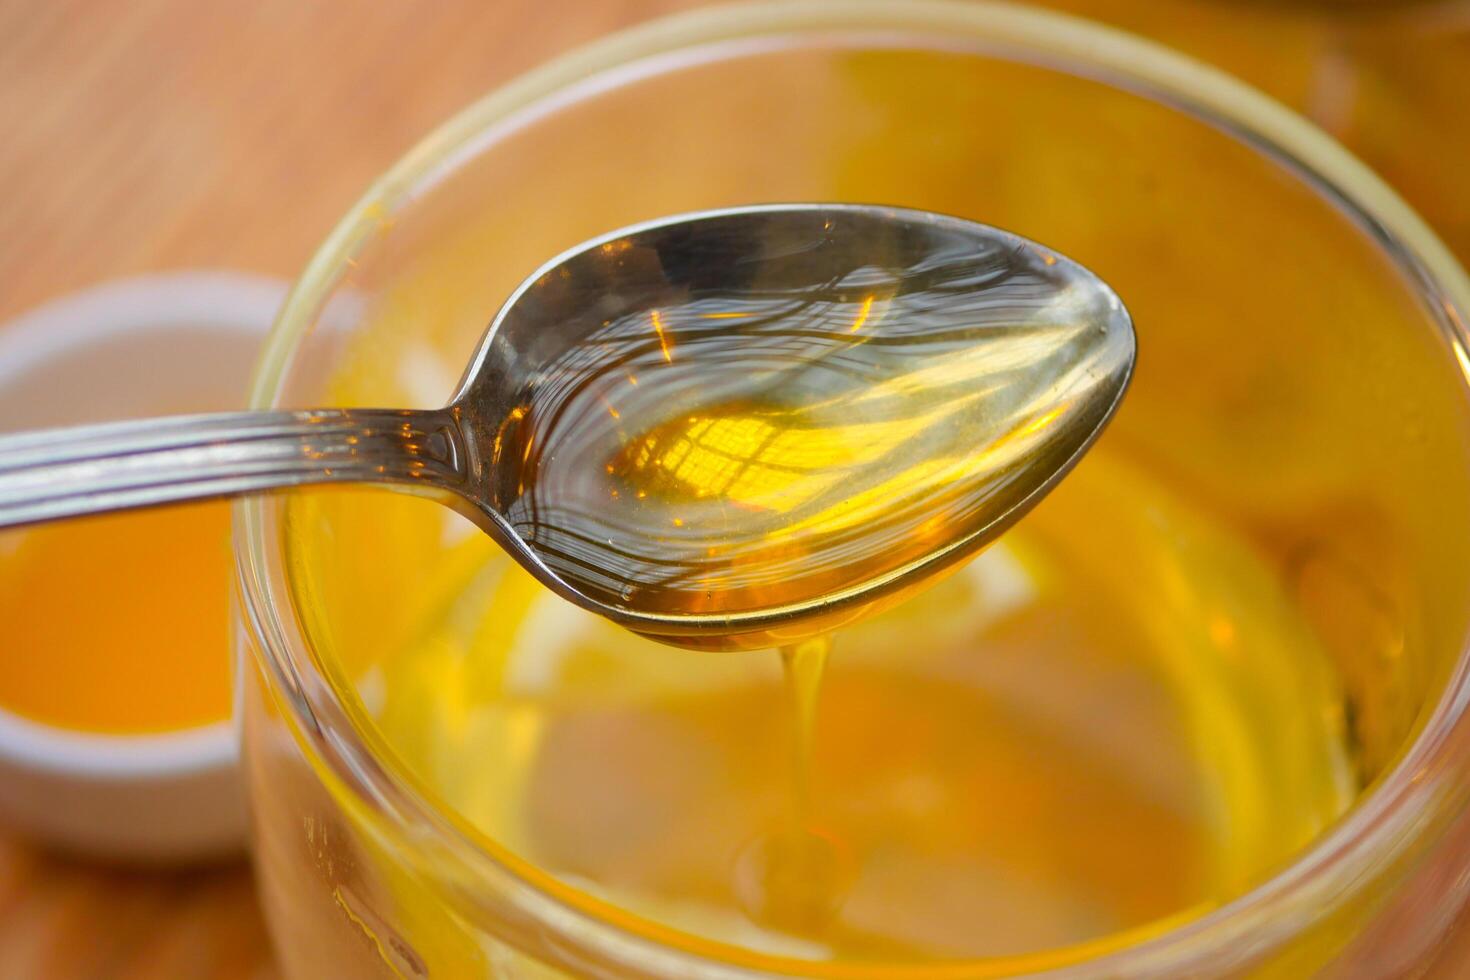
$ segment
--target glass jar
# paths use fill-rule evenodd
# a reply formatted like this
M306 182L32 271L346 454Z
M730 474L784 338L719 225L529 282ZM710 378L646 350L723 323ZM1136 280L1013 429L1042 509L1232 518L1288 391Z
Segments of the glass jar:
M1314 840L1216 907L1049 952L912 966L820 963L732 948L630 915L523 860L445 804L374 721L374 669L389 639L412 627L408 592L442 570L463 528L425 503L361 490L250 500L238 504L240 705L262 899L288 976L1002 977L1383 976L1426 966L1444 942L1469 889L1464 644L1470 612L1470 411L1464 329L1470 286L1455 260L1393 192L1318 130L1232 79L1140 40L1063 16L996 4L910 2L802 2L720 8L661 21L600 42L489 95L428 139L373 187L318 252L284 308L256 380L255 406L442 403L496 307L546 257L604 230L665 213L769 200L868 200L960 214L1017 230L1082 261L1118 288L1138 322L1141 363L1128 402L1098 448L1153 476L1236 532L1285 591L1340 676L1359 800ZM1209 622L1214 656L1233 657L1231 625ZM329 541L318 553L292 546L305 533ZM381 507L403 507L393 523L375 520ZM372 569L347 589L340 571Z

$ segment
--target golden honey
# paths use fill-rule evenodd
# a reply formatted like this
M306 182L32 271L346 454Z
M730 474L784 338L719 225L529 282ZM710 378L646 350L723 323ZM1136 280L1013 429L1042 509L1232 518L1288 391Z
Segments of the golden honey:
M0 666L0 707L32 720L67 729L118 734L140 734L201 726L227 718L230 706L230 665L226 652L231 563L228 505L208 503L151 511L104 516L10 532L0 536L0 622L4 628Z
M385 736L415 773L485 834L535 863L633 913L730 944L822 960L925 960L1034 952L1154 925L1228 899L1301 847L1348 806L1359 787L1346 739L1342 682L1268 568L1247 546L1131 467L1102 455L1082 466L1021 526L967 569L875 620L840 632L821 681L795 657L789 684L773 654L681 652L626 633L553 597L476 535L463 539L439 583L423 583L434 609L399 649L358 682ZM1117 554L1130 556L1126 578L1111 566Z

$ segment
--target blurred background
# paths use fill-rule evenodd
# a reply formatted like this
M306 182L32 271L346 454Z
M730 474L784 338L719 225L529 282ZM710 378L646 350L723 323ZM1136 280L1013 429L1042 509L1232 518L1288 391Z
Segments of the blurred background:
M336 220L375 177L433 127L480 94L558 53L628 24L702 4L683 0L499 0L380 3L352 0L271 0L226 4L163 0L35 2L0 1L0 320L103 279L180 267L228 268L293 279ZM1048 4L1150 36L1234 73L1301 111L1361 156L1419 209L1464 262L1470 257L1470 2L1301 2L1290 0L1057 0ZM168 874L112 869L52 855L0 831L0 977L273 977L270 955L244 865Z

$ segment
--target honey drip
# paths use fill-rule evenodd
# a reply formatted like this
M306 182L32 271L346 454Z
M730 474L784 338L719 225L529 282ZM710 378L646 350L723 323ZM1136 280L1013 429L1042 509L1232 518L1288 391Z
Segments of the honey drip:
M734 891L744 913L757 924L789 934L819 937L840 908L841 901L856 872L852 856L839 837L821 829L817 822L813 796L813 748L822 676L834 642L826 635L780 649L784 679L784 696L789 712L790 784L788 790L788 811L781 826L752 840L737 857L733 878Z

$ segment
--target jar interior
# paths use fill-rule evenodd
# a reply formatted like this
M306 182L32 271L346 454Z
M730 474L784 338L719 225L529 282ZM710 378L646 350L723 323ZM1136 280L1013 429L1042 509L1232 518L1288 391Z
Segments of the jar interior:
M403 778L483 837L614 909L727 947L810 961L905 964L1094 952L1144 938L1235 898L1279 870L1359 800L1407 744L1457 659L1466 627L1470 430L1462 378L1425 302L1384 246L1300 173L1224 131L1144 95L952 37L831 31L818 37L757 38L649 59L508 120L400 198L386 201L284 378L282 403L431 406L444 403L494 311L521 279L564 248L619 226L681 211L769 201L858 201L936 210L1012 229L1081 261L1113 285L1133 313L1140 351L1135 380L1120 413L1085 461L1030 517L962 572L882 617L839 632L819 701L811 788L820 828L836 842L829 899L782 918L755 843L781 818L788 771L780 667L775 655L677 651L619 631L551 596L459 517L428 502L364 489L294 494L279 504L293 604L317 663ZM423 893L389 890L379 915L422 917Z

